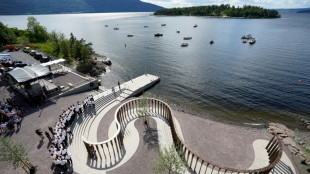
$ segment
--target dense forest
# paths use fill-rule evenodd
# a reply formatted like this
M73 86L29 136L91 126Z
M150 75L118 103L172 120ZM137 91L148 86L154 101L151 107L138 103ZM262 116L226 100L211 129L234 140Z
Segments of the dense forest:
M253 18L275 18L280 17L278 11L274 10L265 9L261 7L246 5L242 6L244 7L239 7L231 6L228 4L225 5L223 4L221 5L202 6L194 7L176 8L166 9L162 9L155 12L154 15L158 15L177 16L206 16L227 17L234 17Z
M115 12L153 12L157 10L164 8L153 4L142 2L139 0L0 0L0 14L5 15L11 15L34 14L48 14L71 13L92 13Z

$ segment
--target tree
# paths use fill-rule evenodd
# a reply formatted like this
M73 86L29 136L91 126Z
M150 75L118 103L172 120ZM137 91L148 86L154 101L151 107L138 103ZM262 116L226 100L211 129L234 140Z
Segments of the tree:
M145 93L143 93L138 102L138 113L139 115L144 117L144 123L147 127L148 126L147 111L148 106L149 108L149 101Z
M40 24L35 17L31 16L30 16L26 19L28 20L27 25L27 32L30 43L31 42L37 43L38 42L44 42L48 40L49 36L46 28L40 25Z
M16 41L16 37L13 30L4 25L1 21L0 23L0 46L2 46L6 44L15 43Z
M173 145L168 148L166 147L160 150L160 155L156 158L154 162L155 164L152 169L153 172L151 173L156 174L181 174L185 173L185 163L183 159L181 157L181 152L177 152L174 146L175 145Z
M27 152L20 141L14 144L10 139L3 136L1 136L0 139L0 162L5 161L11 162L15 170L17 168L22 164L26 165L25 162L30 160L29 159L27 156Z

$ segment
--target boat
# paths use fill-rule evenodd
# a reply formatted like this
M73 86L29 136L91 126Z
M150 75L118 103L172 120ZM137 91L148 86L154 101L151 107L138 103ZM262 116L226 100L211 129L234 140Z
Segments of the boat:
M166 24L161 24L161 26L166 26Z
M242 43L247 43L246 39L245 41L244 39Z
M148 26L144 26L144 28L148 28Z
M156 37L159 37L164 35L162 34L158 33L153 35Z
M117 27L112 28L115 30L119 30L119 28Z
M193 38L191 37L184 37L184 40L191 40Z
M180 30L178 29L176 29L176 33L180 33Z
M183 43L182 42L181 47L187 47L188 45L188 43Z
M240 38L243 39L251 39L252 37L252 35L250 34L246 35L244 35Z
M128 33L127 37L133 37L135 35L129 34Z
M256 42L255 38L251 38L249 41L249 44L254 44Z
M105 27L108 27L108 25L105 25Z
M212 39L210 42L211 45L215 43L214 42Z
M193 27L195 28L199 26L197 25L196 23Z

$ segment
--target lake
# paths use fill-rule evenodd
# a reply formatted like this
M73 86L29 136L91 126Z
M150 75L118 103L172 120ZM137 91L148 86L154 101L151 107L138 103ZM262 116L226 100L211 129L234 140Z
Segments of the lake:
M268 121L278 121L293 126L298 124L298 115L310 119L310 28L310 14L282 14L282 18L274 19L246 19L195 17L162 17L152 16L148 13L104 13L97 14L34 15L43 26L47 27L49 31L55 30L64 33L68 37L71 32L78 38L82 38L93 43L93 47L96 52L107 56L112 60L113 64L107 74L102 77L103 86L107 88L117 85L118 81L123 82L147 72L161 77L161 82L148 92L164 100L198 112L210 114L222 119L237 121L241 123L258 123ZM26 28L27 16L0 16L0 21L11 27ZM252 34L256 39L256 43L252 45L242 42L241 36L245 34ZM154 37L154 33L162 33L164 37ZM192 36L192 40L184 41L183 37ZM189 47L180 47L183 42L189 43ZM209 44L210 40L214 40L214 45ZM117 26L120 30L112 30ZM127 37L128 33L135 36ZM192 27L197 24L197 28Z

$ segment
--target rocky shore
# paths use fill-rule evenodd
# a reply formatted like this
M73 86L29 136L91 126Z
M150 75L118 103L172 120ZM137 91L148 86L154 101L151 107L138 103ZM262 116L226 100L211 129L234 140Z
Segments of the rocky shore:
M310 152L309 135L306 134L310 132L306 132L305 136L304 133L300 132L296 129L295 131L288 128L285 125L277 123L269 123L268 125L268 129L270 133L279 135L279 136L283 143L289 150L294 156L298 157L302 160L304 164L310 166L310 158L309 154ZM309 128L309 125L306 127Z

